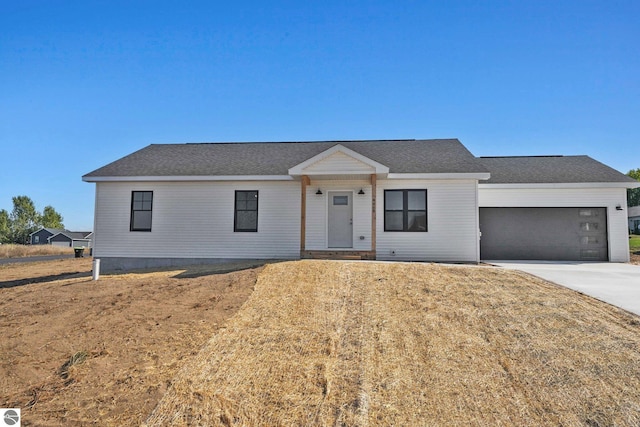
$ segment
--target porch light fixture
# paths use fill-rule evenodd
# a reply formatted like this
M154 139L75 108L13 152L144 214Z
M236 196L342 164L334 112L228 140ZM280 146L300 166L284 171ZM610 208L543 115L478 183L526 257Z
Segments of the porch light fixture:
M620 211L623 210L623 209L619 203L616 207L616 210Z
M321 190L319 189L321 188L318 188L315 194L317 195L321 195L323 194Z
M364 195L365 193L362 188L361 188L357 194L360 195Z

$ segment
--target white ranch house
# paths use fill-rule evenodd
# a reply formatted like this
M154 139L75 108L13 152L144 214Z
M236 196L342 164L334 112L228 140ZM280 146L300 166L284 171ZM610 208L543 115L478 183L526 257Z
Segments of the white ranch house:
M628 262L629 258L626 197L626 188L640 187L640 183L586 156L496 157L476 158L456 139L258 143L154 144L83 176L84 181L96 183L93 253L106 271L247 259L293 259L317 257L476 263L486 259L536 259Z

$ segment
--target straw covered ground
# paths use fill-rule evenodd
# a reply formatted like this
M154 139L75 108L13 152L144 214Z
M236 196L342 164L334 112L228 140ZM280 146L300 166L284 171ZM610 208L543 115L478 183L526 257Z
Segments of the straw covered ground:
M56 255L69 255L74 254L74 249L70 247L63 247L51 245L28 245L6 244L0 244L0 259L7 258L16 258L37 256Z
M640 318L598 301L525 274L488 267L325 261L303 261L268 265L260 274L254 291L246 303L179 372L165 395L147 420L146 425L305 426L427 425L612 426L640 425Z

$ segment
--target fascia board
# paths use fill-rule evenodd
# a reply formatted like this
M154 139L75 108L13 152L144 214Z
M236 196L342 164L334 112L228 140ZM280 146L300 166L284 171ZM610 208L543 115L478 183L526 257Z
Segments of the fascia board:
M480 172L482 173L392 173L388 174L387 179L463 179L486 180L490 178L490 173Z
M335 171L328 171L308 173L306 172L302 174L311 177L317 176L350 175L356 175L369 176L373 173L371 172L356 171L350 170L339 170Z
M614 182L596 182L594 183L525 183L503 184L489 184L487 183L479 184L479 189L542 189L565 188L640 188L640 182L636 183Z
M287 175L227 175L221 176L212 175L208 176L119 176L83 177L82 180L86 182L175 182L198 181L293 181L294 177Z

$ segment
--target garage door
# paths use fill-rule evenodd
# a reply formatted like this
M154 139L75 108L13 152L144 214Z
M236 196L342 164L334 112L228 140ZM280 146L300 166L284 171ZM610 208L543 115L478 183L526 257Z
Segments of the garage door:
M71 246L69 241L55 241L51 242L52 247L53 246L64 247L69 247Z
M487 260L564 260L587 261L608 261L606 213L606 208L480 208L481 258Z

